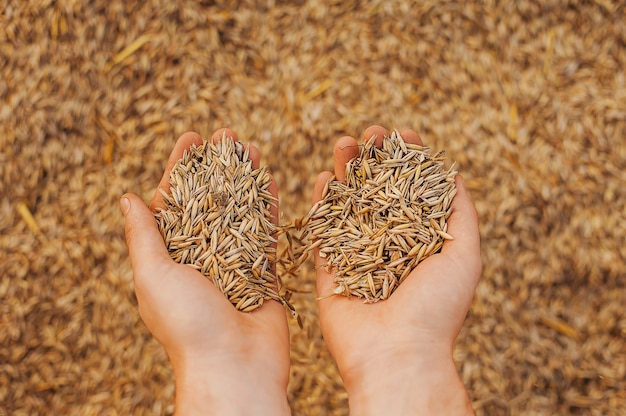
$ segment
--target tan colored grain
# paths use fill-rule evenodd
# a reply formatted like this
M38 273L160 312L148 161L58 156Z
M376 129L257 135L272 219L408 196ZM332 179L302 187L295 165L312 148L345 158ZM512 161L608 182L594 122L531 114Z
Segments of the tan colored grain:
M325 270L334 271L336 287L332 293L365 298L369 303L388 298L413 268L430 255L437 253L444 241L454 237L441 229L447 226L446 220L450 214L451 196L455 190L453 179L456 174L455 169L444 170L443 164L445 157L443 151L431 156L426 147L406 145L398 132L394 131L390 137L383 138L382 149L374 146L374 137L361 147L359 155L346 164L346 184L331 178L322 191L323 199L315 204L306 216L294 222L303 230L296 246L293 238L289 236L289 246L285 253L288 257L279 261L287 264L282 267L293 272L306 258L306 254L314 247L319 248L319 255L326 260ZM290 234L291 230L287 224L281 231ZM303 253L296 257L294 252Z
M267 190L272 180L266 168L252 169L248 154L240 143L226 136L216 144L208 142L185 151L182 158L173 166L170 173L169 192L162 192L165 207L155 214L159 228L172 258L179 263L187 264L205 274L225 295L238 310L249 312L261 306L264 300L271 299L286 303L285 299L279 295L280 281L268 265L268 259L274 259L276 252L274 235L276 231L268 208L277 202ZM240 275L239 279L233 280L234 271ZM252 225L261 226L251 233Z

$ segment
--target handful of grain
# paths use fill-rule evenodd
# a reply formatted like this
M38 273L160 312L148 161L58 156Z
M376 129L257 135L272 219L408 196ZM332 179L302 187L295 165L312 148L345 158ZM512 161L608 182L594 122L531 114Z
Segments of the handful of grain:
M208 142L189 148L171 170L170 181L170 195L160 189L166 207L155 214L159 228L171 257L177 262L190 265L212 280L238 310L249 312L261 306L266 299L275 299L293 308L278 294L279 282L273 266L276 255L276 230L269 207L276 204L276 199L268 190L271 183L271 178L266 168L253 169L246 150L240 143L226 137L216 144Z
M360 148L360 154L346 165L346 183L332 179L328 181L322 195L322 200L315 204L307 216L296 222L296 227L305 227L305 233L311 242L308 247L318 246L320 256L327 259L326 270L334 269L336 287L333 293L364 298L368 303L388 298L419 262L440 250L445 239L453 239L447 232L447 220L451 213L451 203L456 193L454 178L457 172L452 167L446 171L443 166L445 155L443 151L431 156L427 147L406 143L398 132L393 132L391 137L384 137L382 148L375 147L373 138Z

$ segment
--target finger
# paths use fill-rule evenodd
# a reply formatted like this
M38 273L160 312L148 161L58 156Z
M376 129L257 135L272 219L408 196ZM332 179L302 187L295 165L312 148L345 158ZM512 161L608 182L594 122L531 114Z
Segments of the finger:
M447 232L453 236L454 240L447 240L444 244L442 250L443 254L458 262L466 269L472 271L471 275L477 285L482 270L482 266L480 258L480 240L478 215L474 206L465 187L463 179L460 175L456 175L455 181L457 192L452 202L452 212L447 223L448 225Z
M334 286L335 286L334 279L335 274L333 269L327 270L326 266L327 264L327 260L321 257L320 253L318 248L314 248L314 262L316 273L316 287L317 297L322 297L332 295Z
M390 135L389 131L383 127L378 125L372 125L367 128L363 131L362 138L362 142L366 143L368 141L374 136L376 136L375 143L376 147L382 147L383 139L385 137L389 137Z
M328 171L324 171L319 174L314 185L312 199L313 205L322 199L322 194L328 180L334 177L333 173Z
M316 287L318 296L325 296L331 294L334 283L333 282L333 273L330 273L325 270L326 260L319 255L319 248L314 248L314 262L316 270L317 282ZM328 181L332 179L334 176L332 172L325 171L319 174L314 185L312 200L314 204L321 200L323 191Z
M216 144L222 140L224 138L232 138L234 141L238 141L238 138L234 131L230 129L226 128L221 128L217 130L216 130L211 137L211 143Z
M326 270L326 260L319 257L318 251L316 248L315 253L316 281L316 292L318 297L321 298L327 297L333 295L333 291L335 286L334 279L335 274L333 270Z
M198 146L202 144L203 140L201 136L194 132L187 132L180 136L177 141L168 159L164 173L159 183L158 187L150 203L150 208L153 212L159 208L165 209L162 195L158 189L159 188L168 193L170 192L170 187L169 183L171 170L174 166L183 156L184 151L188 149L194 145Z
M359 147L356 139L350 136L344 136L337 140L334 149L334 165L335 175L339 181L345 181L346 165L348 162L358 156L359 152Z
M270 205L270 212L272 216L272 222L276 225L278 225L279 206L278 191L278 187L272 175L270 173L271 182L268 188L268 190L272 195L275 199L274 204Z
M172 262L166 248L162 237L158 229L157 223L152 212L139 197L131 193L127 193L120 198L120 206L125 219L125 234L135 281L141 287L142 279L153 274L151 271L156 269L161 265Z
M260 166L260 161L261 157L260 152L257 147L251 144L245 145L244 146L244 150L246 146L248 147L248 157L249 159L252 163L252 168L257 170Z
M211 138L211 142L215 144L219 142L224 138L232 138L235 142L239 141L238 137L234 131L230 129L226 128L220 128L214 132ZM248 159L252 161L252 165L253 169L258 169L260 166L260 153L257 147L251 144L243 144L244 150L248 147L249 148Z
M418 145L423 146L423 141L421 137L414 130L410 129L405 129L400 132L401 137L403 138L406 143L414 144Z

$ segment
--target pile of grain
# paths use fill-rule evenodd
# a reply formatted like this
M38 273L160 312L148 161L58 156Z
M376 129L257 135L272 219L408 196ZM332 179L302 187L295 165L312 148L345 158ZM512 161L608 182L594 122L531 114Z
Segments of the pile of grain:
M191 2L178 0L0 1L0 321L0 413L11 415L50 414L172 414L174 391L172 372L163 349L150 335L138 316L118 199L127 190L151 199L177 136L192 129L207 137L219 127L231 127L243 141L256 144L278 184L282 224L307 214L314 179L319 171L332 169L332 145L341 134L359 135L369 124L416 129L430 148L445 149L461 170L480 217L484 273L453 355L478 415L557 414L626 415L626 278L623 265L626 258L626 111L626 7L623 1L447 1L415 3L403 0L325 1L224 0ZM347 415L347 397L318 326L313 265L305 262L298 277L284 280L305 327L302 331L291 321L291 373L289 399L295 415Z
M265 166L254 170L248 155L249 146L244 150L242 144L224 136L218 144L206 142L199 146L192 146L174 166L170 173L169 192L161 191L165 208L158 210L155 216L168 251L174 261L189 265L198 270L212 281L238 310L249 313L261 306L265 300L272 299L286 303L279 294L279 284L275 274L276 248L275 230L270 208L277 200L270 192L271 177Z
M360 147L358 156L347 163L345 183L330 177L322 192L321 200L315 203L306 217L296 220L297 228L305 228L297 238L291 237L289 247L284 254L295 264L301 263L305 253L318 246L320 256L326 260L325 270L335 272L333 293L362 298L369 302L387 299L421 261L440 250L445 239L454 238L447 232L447 220L451 213L451 203L456 193L454 178L457 172L451 169L446 172L443 168L444 151L431 156L427 147L407 143L396 130L389 137L383 137L381 147L375 147L375 135ZM293 244L294 239L301 244ZM309 244L300 243L308 240Z
M455 194L454 178L456 171L443 169L444 151L431 156L427 147L406 142L396 130L388 137L383 137L381 147L375 146L375 135L360 147L359 155L346 164L346 182L329 179L319 201L315 203L306 217L296 220L297 226L275 226L269 207L277 203L270 191L271 177L265 167L254 169L242 144L226 137L216 144L205 142L197 148L194 144L170 170L169 191L159 188L165 208L157 209L155 216L166 246L173 261L191 266L209 278L239 311L250 312L261 306L266 299L278 300L295 312L290 303L279 294L281 284L274 271L277 261L286 274L295 275L311 250L317 247L322 258L326 258L326 271L335 270L335 294L364 298L368 303L387 299L420 261L439 251L445 239L453 238L447 231L447 220L451 213L451 204ZM276 258L277 228L286 235L288 245L281 259ZM297 229L304 229L297 237L291 234Z

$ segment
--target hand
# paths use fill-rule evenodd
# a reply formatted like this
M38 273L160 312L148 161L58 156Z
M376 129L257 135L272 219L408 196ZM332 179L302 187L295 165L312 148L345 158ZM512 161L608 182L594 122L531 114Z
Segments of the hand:
M173 366L176 380L176 410L178 414L240 414L277 415L290 413L286 395L289 372L289 333L284 308L277 301L266 301L261 308L251 313L238 312L210 280L191 267L175 263L169 256L153 214L157 208L164 207L160 192L156 191L149 208L134 194L124 194L120 203L125 218L126 238L130 254L140 315L148 328L165 349ZM202 138L194 133L186 133L179 138L170 156L159 187L169 193L170 171L185 149L202 143ZM254 168L259 168L260 156L258 149L251 145L249 154ZM224 134L237 138L231 130L222 129L215 132L212 139L215 143ZM277 188L274 181L269 189L277 198ZM278 206L271 211L276 222Z
M334 274L324 269L325 260L315 251L321 329L329 349L336 362L348 393L351 414L391 414L472 414L469 398L460 380L452 358L453 345L462 325L481 274L480 247L477 214L466 191L461 177L457 175L456 184L458 190L452 204L453 211L448 221L448 233L454 236L454 240L447 240L438 254L433 255L418 265L389 299L372 304L365 304L362 299L328 295L332 293ZM341 181L345 180L346 163L358 155L358 143L354 138L347 136L339 139L334 147L335 177ZM325 184L334 173L322 172L318 177L314 188L313 203L319 201ZM380 126L370 126L362 135L364 141L376 134L378 146L389 132ZM421 138L412 129L400 133L406 142L422 144Z

